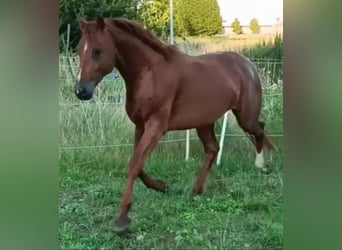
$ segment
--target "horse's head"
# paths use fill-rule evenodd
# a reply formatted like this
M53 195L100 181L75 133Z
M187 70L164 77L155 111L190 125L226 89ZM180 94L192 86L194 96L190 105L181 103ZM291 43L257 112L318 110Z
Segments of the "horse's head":
M75 93L78 98L82 100L88 100L92 98L94 89L104 76L112 71L115 65L115 46L113 42L107 25L102 17L97 17L95 21L87 22L81 19L79 24L82 32L78 47L78 51L80 62L80 68L77 81L75 87Z

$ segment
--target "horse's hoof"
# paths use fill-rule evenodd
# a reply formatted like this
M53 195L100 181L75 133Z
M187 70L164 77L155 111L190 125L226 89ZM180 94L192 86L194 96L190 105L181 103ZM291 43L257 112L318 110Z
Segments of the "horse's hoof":
M270 166L268 165L263 166L265 167L260 168L260 170L262 173L267 175L271 173L272 170Z
M158 184L158 186L157 190L164 193L167 191L168 187L168 186L164 181L157 179L156 181Z
M125 217L120 217L115 220L114 225L114 229L113 227L114 232L119 233L125 232L129 227L131 223L131 218L130 220L127 216Z
M203 187L193 187L191 194L193 196L199 195L203 193Z

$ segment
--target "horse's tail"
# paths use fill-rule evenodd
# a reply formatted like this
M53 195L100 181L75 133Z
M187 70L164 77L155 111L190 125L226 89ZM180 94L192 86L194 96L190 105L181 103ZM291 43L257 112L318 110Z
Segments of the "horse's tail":
M265 148L269 149L270 150L278 151L278 150L274 143L265 135L264 137L264 141L263 143Z
M269 139L265 133L264 131L264 136L263 145L266 149L271 150L278 151L278 150L274 143ZM264 130L265 126L265 123L260 121L259 122L260 127Z

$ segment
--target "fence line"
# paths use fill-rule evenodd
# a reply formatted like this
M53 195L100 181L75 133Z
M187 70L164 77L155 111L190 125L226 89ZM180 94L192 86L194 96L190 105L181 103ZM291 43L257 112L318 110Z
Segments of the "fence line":
M282 89L283 85L282 78L282 71L280 70L278 64L282 69L283 60L270 60L250 58L252 62L256 65L265 85L261 90L268 92L261 97L266 98L278 96L283 96ZM69 56L59 55L59 61L60 81L72 82L75 77L79 64L78 56ZM108 100L102 103L101 100L97 100L87 103L59 103L59 106L69 107L81 106L83 108L88 105L108 105L123 106L125 103L125 92L123 88L116 91L115 99L118 98L119 102L113 102L114 100ZM62 151L82 149L101 148L131 147L135 144L129 143L125 144L99 145L60 146L59 149ZM190 140L198 140L198 137L190 137L190 130L186 130L186 137L181 139L165 140L159 142L159 143L186 142L185 160L189 159L190 149ZM219 154L217 158L217 164L220 164L220 159L222 154L225 137L246 137L246 135L241 133L226 134L226 124L224 124L222 128L221 134L216 136L220 138L220 145L221 145ZM281 133L269 134L268 137L283 137L282 131ZM109 80L104 77L103 81L107 82ZM227 118L228 112L225 113L225 118ZM269 91L275 92L277 93L269 93Z
M69 60L74 61L77 65L80 57L76 54L72 55L74 54L64 55L66 54L59 54L59 64L62 65L61 61L62 62L66 60ZM257 58L249 57L250 60L254 62L263 62L278 63L282 63L283 61L282 59L264 58Z
M107 148L124 147L133 146L135 145L131 143L125 143L127 144L122 144L102 145L95 145L75 146L62 146L58 148L61 150L74 150L81 149L100 148ZM183 139L179 139L167 140L159 141L159 143L182 142L188 140L185 138ZM223 136L226 137L245 137L247 138L245 134L227 134ZM283 134L279 134L267 134L268 137L283 137ZM197 137L190 137L189 140L199 140L199 138ZM221 135L216 135L217 137L221 137Z
M59 103L59 106L73 106L90 105L119 105L123 105L126 103L124 102L95 102L83 103L79 102L81 103ZM264 97L268 97L279 96L283 96L283 93L276 93L272 94L266 94L262 96Z
M218 166L220 163L223 150L225 134L227 132L225 132L227 125L228 116L228 112L225 112L223 120L223 124L221 132L221 135L219 143L219 150L216 161Z

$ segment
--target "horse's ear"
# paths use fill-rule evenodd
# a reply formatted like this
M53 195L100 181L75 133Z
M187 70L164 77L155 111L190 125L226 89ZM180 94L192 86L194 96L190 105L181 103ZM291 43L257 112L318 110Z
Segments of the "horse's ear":
M81 30L84 31L86 30L88 26L86 21L84 19L80 19L79 21L79 25Z
M98 16L96 17L96 21L97 27L101 30L103 30L105 27L105 22L103 18L104 17Z

